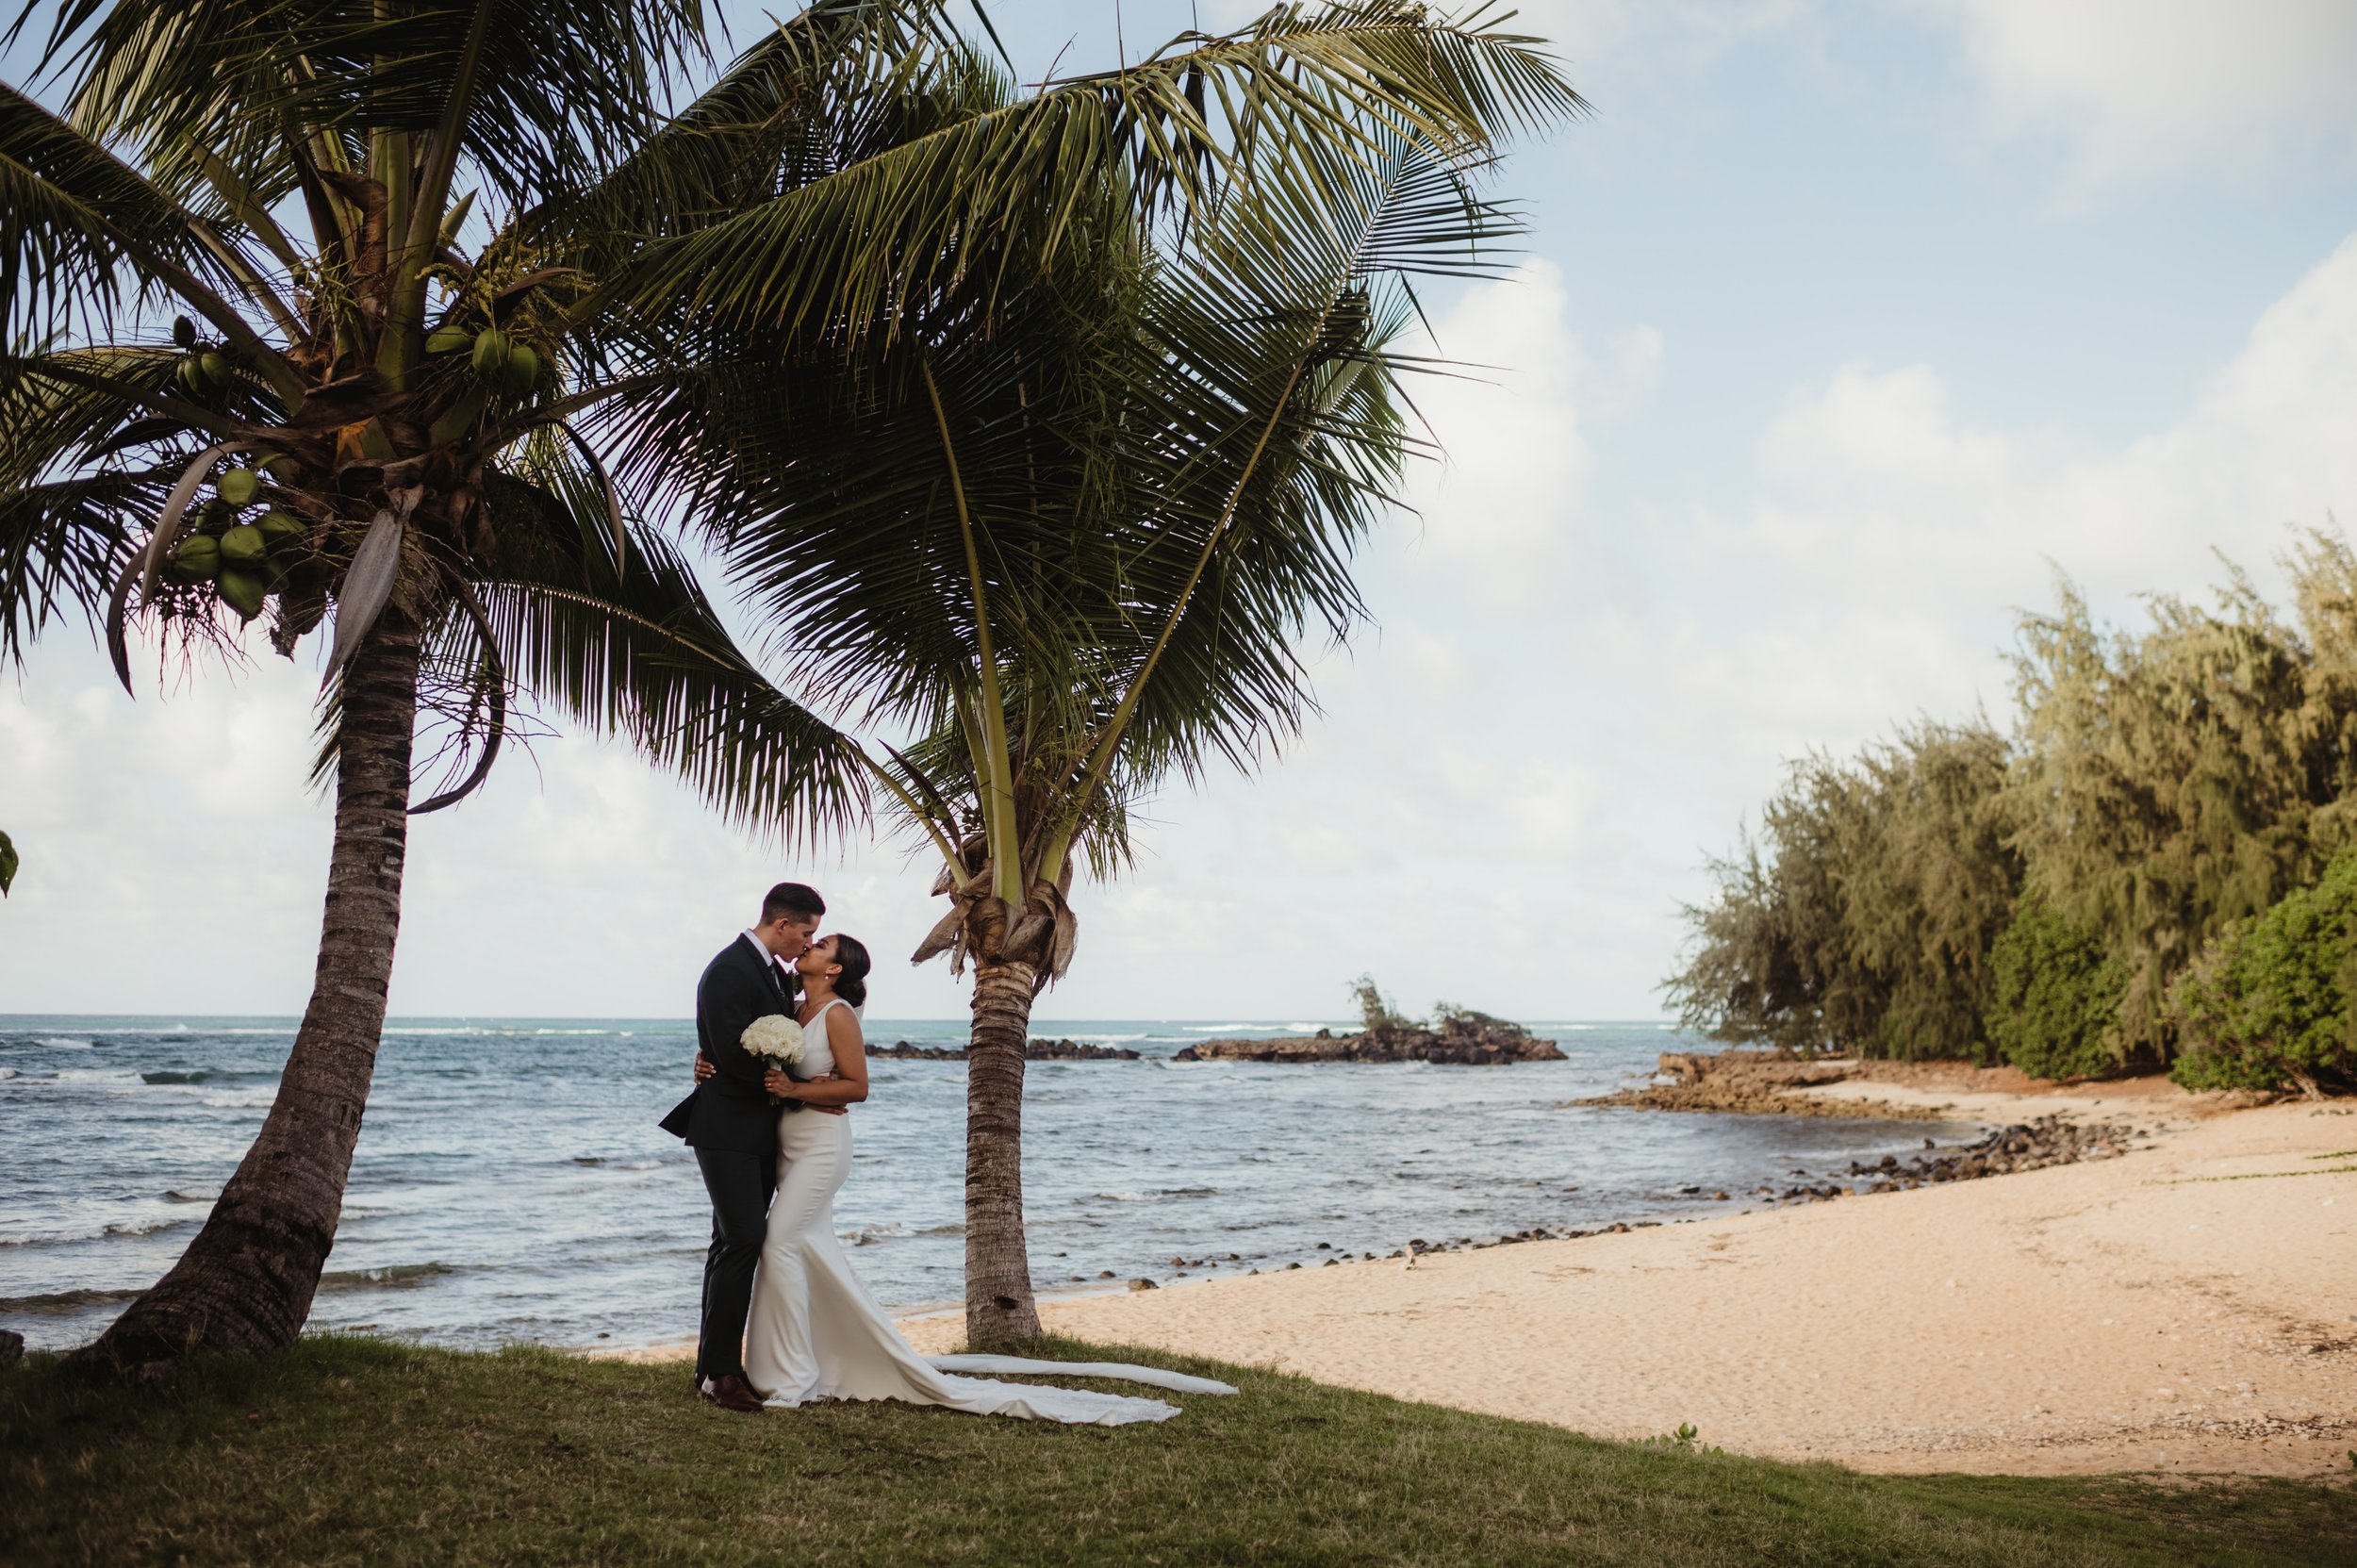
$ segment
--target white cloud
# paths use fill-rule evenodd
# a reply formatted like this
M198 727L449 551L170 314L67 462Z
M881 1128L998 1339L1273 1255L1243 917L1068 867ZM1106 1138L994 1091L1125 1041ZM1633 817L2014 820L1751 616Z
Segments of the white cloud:
M1414 613L1393 616L1376 631L1383 652L1385 670L1420 705L1433 705L1460 700L1475 685L1476 671L1460 640L1447 632L1429 629Z
M2347 150L2357 141L2357 7L2341 0L1932 0L1920 1L1961 33L2002 129L2058 126L2076 139L2080 177L2089 181L2196 168L2241 172L2297 140L2320 139Z
M1941 605L2021 603L2044 599L2047 558L2110 594L2196 586L2214 577L2213 547L2259 566L2282 545L2285 524L2318 526L2357 503L2357 445L2346 434L2357 421L2357 239L2351 238L2260 318L2234 359L2214 375L2194 407L2171 426L2112 451L2094 449L2061 433L1971 424L1953 414L1941 378L1926 366L1884 371L1850 365L1788 408L1762 437L1759 458L1770 494L1734 540L1799 583L1808 573L1841 589L1828 598L1947 619Z
M258 990L307 985L315 955L317 898L323 883L328 832L323 811L305 784L309 760L308 678L279 666L235 687L209 668L167 701L153 692L136 705L122 694L88 650L70 650L88 677L51 700L37 700L35 672L21 701L0 701L0 817L25 859L17 883L0 916L0 996L28 1007L58 999L67 976L91 1010L131 1010L168 975L187 994L180 1005L242 1012Z
M1436 569L1485 604L1525 612L1553 600L1575 569L1591 569L1599 554L1584 501L1596 458L1587 432L1591 425L1627 417L1644 404L1662 379L1666 351L1659 332L1640 326L1613 338L1599 356L1569 327L1570 301L1560 268L1541 256L1526 261L1507 278L1471 288L1434 325L1439 353L1465 369L1447 378L1420 378L1409 389L1442 447L1442 462L1425 466L1412 481L1411 497L1422 521L1410 529L1408 559L1419 569Z

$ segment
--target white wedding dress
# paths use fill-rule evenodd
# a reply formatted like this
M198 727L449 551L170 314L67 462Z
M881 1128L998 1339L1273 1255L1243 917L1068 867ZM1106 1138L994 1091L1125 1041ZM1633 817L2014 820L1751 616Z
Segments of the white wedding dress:
M850 1171L853 1118L802 1111L780 1113L779 1185L771 1207L748 1324L745 1361L748 1380L772 1407L789 1408L819 1399L890 1399L987 1414L1104 1426L1169 1419L1180 1410L1159 1400L954 1375L961 1372L1080 1375L1142 1382L1183 1393L1233 1395L1230 1385L1155 1369L1116 1363L1074 1363L996 1356L920 1357L851 1269L832 1229L832 1201ZM827 1021L842 1001L834 999L804 1027L805 1047L795 1076L812 1079L832 1070Z

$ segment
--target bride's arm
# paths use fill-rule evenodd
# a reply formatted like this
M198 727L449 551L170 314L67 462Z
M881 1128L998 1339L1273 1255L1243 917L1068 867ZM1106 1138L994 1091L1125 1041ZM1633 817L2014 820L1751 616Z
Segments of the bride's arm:
M835 1061L832 1076L809 1081L787 1080L783 1090L777 1089L772 1079L773 1093L816 1107L837 1107L862 1102L867 1098L869 1086L862 1030L855 1015L845 1009L830 1009L826 1021L829 1045Z

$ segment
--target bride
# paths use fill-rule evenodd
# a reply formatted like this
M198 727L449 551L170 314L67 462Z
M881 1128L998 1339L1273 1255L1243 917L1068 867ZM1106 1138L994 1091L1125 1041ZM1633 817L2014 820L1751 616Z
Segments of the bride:
M852 1136L849 1116L798 1114L791 1107L779 1114L778 1181L754 1286L744 1361L748 1380L772 1407L790 1408L819 1399L891 1399L970 1411L1079 1424L1113 1425L1169 1419L1180 1411L1159 1400L952 1375L957 1372L1050 1373L1113 1378L1192 1393L1234 1394L1229 1385L1144 1367L987 1356L922 1358L909 1345L849 1265L833 1231L832 1205L851 1168ZM841 1107L865 1100L870 1089L860 1018L870 960L863 944L840 934L822 938L795 963L805 996L797 1016L804 1034L803 1053L792 1076L772 1067L766 1081L771 1095L815 1107Z

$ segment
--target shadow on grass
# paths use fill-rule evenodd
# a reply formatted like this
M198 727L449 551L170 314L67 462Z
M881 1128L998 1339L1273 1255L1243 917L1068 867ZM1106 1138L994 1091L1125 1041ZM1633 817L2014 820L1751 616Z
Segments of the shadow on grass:
M89 1386L41 1357L0 1378L0 1561L13 1563L1109 1563L2085 1564L2357 1565L2357 1493L2346 1484L1864 1476L1827 1464L1791 1465L1698 1449L1600 1442L1559 1429L1394 1400L1273 1373L1153 1352L1156 1362L1238 1383L1241 1396L1184 1398L1185 1414L1160 1427L1063 1428L877 1403L733 1417L697 1403L681 1365L635 1365L521 1348L487 1356L322 1335L271 1363L215 1362L145 1391ZM1075 1360L1117 1359L1122 1351L1056 1340L1042 1354Z

